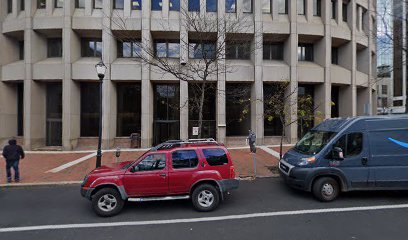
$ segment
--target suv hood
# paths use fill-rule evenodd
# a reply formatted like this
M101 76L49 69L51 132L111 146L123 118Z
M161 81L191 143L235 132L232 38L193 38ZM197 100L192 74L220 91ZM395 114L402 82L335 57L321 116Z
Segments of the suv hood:
M95 169L90 173L92 174L105 175L109 175L122 174L126 172L127 168L123 168L127 165L132 163L131 161L127 161L125 162L115 163L101 166L101 167Z

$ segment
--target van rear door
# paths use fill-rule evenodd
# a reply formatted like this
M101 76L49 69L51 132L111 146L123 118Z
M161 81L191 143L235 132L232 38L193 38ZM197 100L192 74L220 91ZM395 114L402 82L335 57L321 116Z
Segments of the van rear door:
M367 121L370 130L369 134L370 150L371 154L370 163L374 171L375 183L375 188L392 189L408 189L408 119L385 119L387 120Z

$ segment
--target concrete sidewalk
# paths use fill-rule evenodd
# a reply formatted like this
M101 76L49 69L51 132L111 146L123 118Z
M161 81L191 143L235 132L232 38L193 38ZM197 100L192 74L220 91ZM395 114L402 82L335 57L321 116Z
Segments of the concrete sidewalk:
M31 184L59 184L77 182L82 181L85 175L95 168L96 157L94 152L28 152L25 159L20 161L20 167L21 183L17 184L13 183L9 185L12 186ZM248 148L230 148L230 153L234 162L237 176L244 177L253 176L253 158ZM257 151L257 177L271 177L277 175L276 167L278 163L277 153L273 154L269 151L268 152L258 148ZM145 151L133 150L122 150L119 161L133 161L142 155ZM116 159L113 151L103 152L102 165L115 163ZM5 163L4 159L0 158L0 186L9 186L6 182ZM270 147L269 150L276 151L276 147Z

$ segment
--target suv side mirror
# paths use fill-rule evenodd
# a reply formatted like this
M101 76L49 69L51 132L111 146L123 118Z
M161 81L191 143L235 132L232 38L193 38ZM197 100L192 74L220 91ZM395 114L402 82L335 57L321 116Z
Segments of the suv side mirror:
M333 160L340 160L338 161L344 160L344 156L343 151L342 149L338 147L334 147L332 150L332 156Z
M139 171L139 169L137 165L134 166L133 165L130 169L130 172L133 173Z

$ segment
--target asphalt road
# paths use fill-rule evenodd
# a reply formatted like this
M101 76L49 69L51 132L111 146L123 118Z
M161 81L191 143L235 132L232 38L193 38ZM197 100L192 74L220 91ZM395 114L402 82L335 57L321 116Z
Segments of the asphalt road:
M148 203L128 203L120 215L110 218L100 218L93 213L89 201L79 195L79 186L35 187L0 189L0 239L12 240L17 239L133 239L176 239L180 240L189 239L300 239L304 240L351 239L381 239L404 240L408 239L408 206L392 208L394 206L408 203L408 192L363 192L343 194L337 201L330 203L320 203L309 194L287 188L279 179L262 179L255 181L242 181L240 189L230 194L215 212L207 213L199 213L194 211L189 201L152 202ZM40 226L51 225L42 230L20 231L18 227ZM97 226L89 227L71 224L94 224L97 223L117 224L119 226ZM380 208L363 211L354 207L378 206ZM66 225L67 229L51 229L56 225ZM16 228L14 232L1 232L3 229ZM266 216L248 216L253 213ZM337 209L348 209L341 212L335 212ZM319 210L311 214L309 210ZM385 206L391 209L381 209Z

